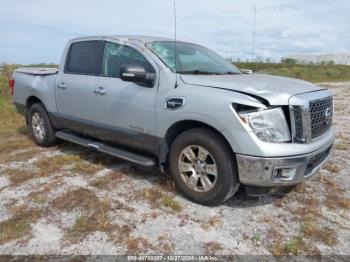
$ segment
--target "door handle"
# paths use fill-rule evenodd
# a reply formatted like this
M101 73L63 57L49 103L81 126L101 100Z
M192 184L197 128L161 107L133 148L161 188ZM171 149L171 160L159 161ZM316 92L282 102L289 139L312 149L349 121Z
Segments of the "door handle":
M103 95L107 92L106 91L103 87L99 87L94 89L94 93L99 95Z
M62 82L58 84L57 87L61 89L65 90L67 87L65 83Z

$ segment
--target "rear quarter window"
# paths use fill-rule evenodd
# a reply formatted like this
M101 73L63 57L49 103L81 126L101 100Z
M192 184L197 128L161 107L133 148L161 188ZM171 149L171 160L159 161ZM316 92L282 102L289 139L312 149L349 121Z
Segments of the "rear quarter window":
M84 41L82 42L77 42L72 44L69 51L66 64L65 73L81 74L88 75L101 75L102 64L103 52L104 43L101 41Z

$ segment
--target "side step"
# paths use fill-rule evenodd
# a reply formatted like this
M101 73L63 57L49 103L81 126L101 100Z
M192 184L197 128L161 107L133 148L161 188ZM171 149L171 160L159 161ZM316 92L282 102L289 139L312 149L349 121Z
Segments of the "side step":
M133 163L135 163L144 166L150 167L155 165L155 161L151 158L147 157L127 151L123 149L118 149L120 148L110 146L100 142L96 142L73 134L61 131L55 133L56 137L82 146L91 148L91 149L111 155Z

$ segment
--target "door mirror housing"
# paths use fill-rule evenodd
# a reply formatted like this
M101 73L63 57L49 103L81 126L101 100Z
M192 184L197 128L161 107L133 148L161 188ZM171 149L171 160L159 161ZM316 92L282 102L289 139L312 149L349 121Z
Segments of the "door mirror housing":
M145 68L142 66L134 65L136 66L125 66L121 67L120 72L120 76L121 80L128 82L132 82L144 85L150 87L152 87L155 79L155 74L153 73L147 73Z

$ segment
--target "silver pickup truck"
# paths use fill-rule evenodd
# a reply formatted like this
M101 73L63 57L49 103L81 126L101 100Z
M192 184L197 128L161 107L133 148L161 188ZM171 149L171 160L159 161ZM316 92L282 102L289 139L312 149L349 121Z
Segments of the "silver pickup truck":
M37 144L41 146L52 146L59 138L145 166L159 166L162 171L169 170L179 190L192 201L208 205L217 204L231 197L242 183L250 194L257 194L297 184L314 175L329 158L335 135L332 125L333 109L333 96L327 89L300 80L260 74L243 74L233 65L212 51L195 44L156 37L136 36L94 36L74 39L69 41L64 51L59 69L37 68L22 68L15 70L12 78L14 101L18 111L23 113Z

